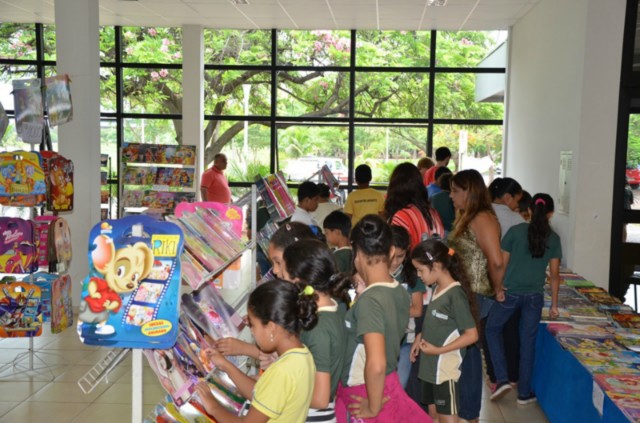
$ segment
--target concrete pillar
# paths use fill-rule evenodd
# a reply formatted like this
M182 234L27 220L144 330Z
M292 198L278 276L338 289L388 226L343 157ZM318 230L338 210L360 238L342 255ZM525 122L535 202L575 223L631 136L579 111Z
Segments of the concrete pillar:
M197 197L199 197L200 187L200 178L204 165L204 135L203 131L204 101L204 48L203 27L198 25L184 25L183 30L183 98L182 106L183 122L183 144L197 146L198 158L196 164L196 187Z
M69 273L73 282L74 304L79 304L81 283L88 273L88 238L91 227L100 221L100 97L99 74L99 10L97 1L55 0L57 73L70 75L74 115L72 121L59 127L58 132L58 140L59 152L74 163L75 178L74 195L74 211L62 214L68 221L72 236L73 259Z

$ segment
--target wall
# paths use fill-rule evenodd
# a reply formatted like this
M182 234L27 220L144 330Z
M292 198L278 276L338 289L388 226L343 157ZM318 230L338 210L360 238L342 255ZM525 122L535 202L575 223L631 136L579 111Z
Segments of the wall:
M614 158L623 23L626 4L624 0L542 0L512 28L510 43L507 128L506 136L508 147L505 152L505 174L516 179L531 193L547 192L557 200L559 195L560 151L573 151L573 169L568 185L570 193L570 211L568 215L555 214L551 224L562 238L565 265L602 286L608 286L609 256Z

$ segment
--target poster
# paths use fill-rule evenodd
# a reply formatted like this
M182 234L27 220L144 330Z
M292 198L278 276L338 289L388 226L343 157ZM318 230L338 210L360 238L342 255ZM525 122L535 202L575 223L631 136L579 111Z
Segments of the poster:
M568 216L570 212L570 204L571 190L570 186L571 182L572 167L573 161L573 151L561 151L560 154L559 190L559 194L557 212Z
M1 102L0 105L0 141L1 141L5 134L8 127L9 121L7 115L3 106Z
M42 96L41 91L41 83L40 79L31 79L27 80L13 80L13 90L15 109L16 131L19 138L28 143L33 144L38 144L42 142L43 131L44 127Z
M50 126L52 127L69 122L73 117L73 110L70 91L70 81L68 75L65 74L45 79L46 90L45 97Z

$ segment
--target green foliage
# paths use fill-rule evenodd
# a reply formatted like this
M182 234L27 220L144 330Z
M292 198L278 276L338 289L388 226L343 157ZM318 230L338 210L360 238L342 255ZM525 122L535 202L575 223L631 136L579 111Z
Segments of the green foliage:
M263 122L250 122L248 126L249 153L243 147L245 124L240 120L243 115L271 117L271 74L266 66L271 65L273 53L278 64L286 66L339 66L345 70L285 70L276 72L277 117L325 118L330 117L386 118L390 119L409 118L426 119L428 114L430 31L356 31L356 65L363 67L422 67L426 72L368 72L362 69L355 72L355 110L349 109L351 46L351 31L276 31L277 51L271 53L272 31L256 30L208 30L204 30L205 63L244 66L265 66L265 70L244 68L205 71L205 113L210 116L239 116L237 121L205 120L205 163L209 165L215 153L222 151L232 153L238 166L248 166L254 162L264 166L269 163L270 127ZM149 63L148 68L128 68L123 71L124 111L133 113L182 114L182 71L166 65L182 63L182 30L178 28L144 27L123 27L123 61L129 63ZM355 127L356 161L369 160L379 168L381 177L388 173L386 169L399 161L414 160L426 154L427 128L396 125L388 128L380 126ZM346 165L348 131L346 126L303 125L283 122L279 119L277 130L279 162L305 155L342 158ZM437 73L435 82L435 117L443 119L503 119L503 104L475 102L475 76L470 73ZM437 32L436 63L438 67L474 67L497 45L492 33L484 32ZM499 161L502 139L502 126L435 125L434 130L434 145L446 145L456 152L461 130L469 131L468 151L477 156L489 155ZM182 121L164 120L126 120L124 141L174 143L182 143ZM35 25L0 24L0 58L35 58ZM113 68L103 67L101 71L101 111L116 111L115 78ZM115 59L115 28L103 27L100 31L101 62L113 63ZM0 83L34 71L28 66L3 66ZM47 58L55 58L55 31L47 25L44 32ZM244 87L250 87L246 106ZM103 142L112 142L110 135L103 137ZM636 163L640 158L635 156L630 159Z
M629 121L628 141L627 154L627 166L633 167L637 167L640 163L640 115L635 114L631 114Z

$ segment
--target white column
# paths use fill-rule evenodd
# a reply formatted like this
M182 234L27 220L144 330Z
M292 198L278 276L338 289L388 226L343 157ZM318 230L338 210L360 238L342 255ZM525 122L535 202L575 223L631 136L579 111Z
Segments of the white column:
M183 30L183 99L182 104L183 126L183 144L197 146L198 158L196 172L196 191L199 198L200 186L200 178L204 165L204 135L203 131L204 103L204 46L203 27L198 25L184 25Z
M58 131L59 143L59 152L74 162L74 211L62 215L67 219L71 229L72 238L73 258L69 272L74 286L74 304L79 304L81 283L88 273L88 261L87 256L88 238L91 227L100 220L100 108L99 69L99 10L97 1L55 0L55 8L57 73L70 75L74 115L72 121L59 127Z

